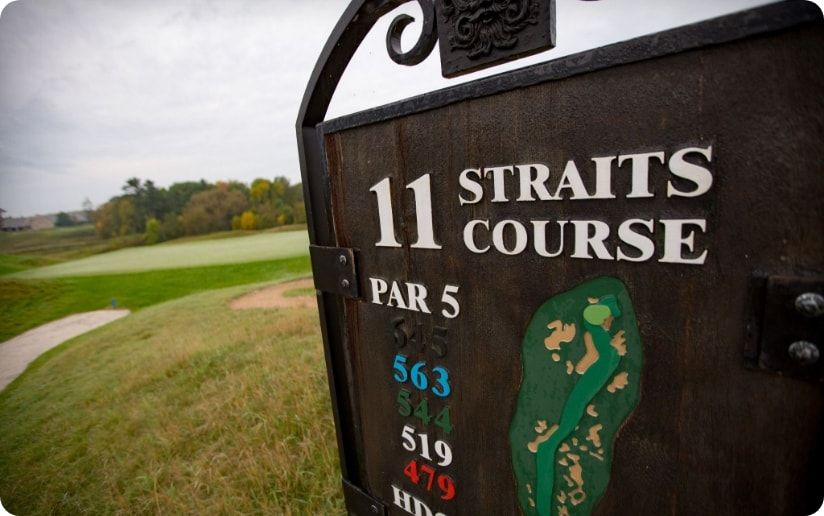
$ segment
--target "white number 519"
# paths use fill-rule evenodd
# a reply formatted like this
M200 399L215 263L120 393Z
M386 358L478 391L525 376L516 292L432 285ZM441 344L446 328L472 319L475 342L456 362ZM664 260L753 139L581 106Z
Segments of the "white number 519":
M441 440L436 440L434 444L434 450L438 459L437 464L440 466L449 466L452 462L452 451L449 445L445 442ZM403 448L411 452L415 452L417 448L417 442L415 438L416 433L414 428L409 425L404 425L402 432ZM427 433L418 433L417 436L420 441L420 446L419 455L428 461L433 461L430 451L429 444L429 439Z

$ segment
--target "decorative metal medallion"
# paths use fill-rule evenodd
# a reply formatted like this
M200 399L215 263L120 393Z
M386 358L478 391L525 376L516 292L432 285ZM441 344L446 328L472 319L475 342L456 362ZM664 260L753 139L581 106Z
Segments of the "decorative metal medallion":
M554 1L528 0L436 0L436 6L443 77L453 77L553 48L555 44L554 31Z
M623 283L615 278L602 277L587 282L570 291L557 295L542 304L530 322L522 346L523 378L516 409L510 429L510 442L520 504L525 514L558 515L589 514L606 488L609 480L613 440L620 427L638 402L642 355L641 343L631 300Z

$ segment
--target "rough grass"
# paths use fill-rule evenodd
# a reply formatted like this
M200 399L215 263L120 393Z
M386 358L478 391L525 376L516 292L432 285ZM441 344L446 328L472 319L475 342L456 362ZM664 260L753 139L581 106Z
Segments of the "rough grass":
M134 310L193 293L223 287L306 276L310 271L310 261L304 249L304 255L282 260L170 270L161 270L127 274L120 274L39 280L18 280L0 277L0 343L29 329L70 314L109 307L114 298L118 306Z
M53 264L59 261L49 257L28 255L8 255L0 254L0 275L8 274L25 270L36 267L40 267Z
M157 245L128 248L49 266L19 272L6 277L36 279L122 273L164 269L199 267L221 264L231 264L278 259L306 255L309 247L308 234L304 231L291 231L287 232L270 232L235 238L223 238L180 242L172 241Z
M295 288L286 290L282 295L286 298L300 297L307 296L311 296L315 295L316 291L313 287L306 287L304 288Z
M29 255L49 258L55 261L70 260L125 247L142 244L143 240L143 235L133 235L105 240L98 238L92 225L81 226L43 230L8 233L0 232L0 253L15 255Z
M260 230L241 230L219 231L201 235L183 236L172 241L176 243L232 238L270 233L276 233L296 231L307 231L307 224L293 224Z
M202 293L151 307L64 344L40 358L0 395L0 497L8 510L16 514L343 514L336 446L315 309L230 311L226 306L231 297L252 289L248 286Z

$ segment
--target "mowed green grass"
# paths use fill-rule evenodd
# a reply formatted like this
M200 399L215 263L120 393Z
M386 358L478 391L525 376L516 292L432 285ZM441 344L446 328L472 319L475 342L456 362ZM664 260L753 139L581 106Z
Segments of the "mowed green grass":
M290 231L288 232L270 232L235 238L209 239L205 240L200 239L180 242L174 241L152 246L133 247L91 256L58 264L30 269L14 273L5 277L24 279L37 279L125 273L165 269L200 267L222 264L232 264L281 259L305 255L308 251L309 240L307 231Z
M307 249L302 256L291 258L258 262L117 274L36 280L10 279L9 275L0 278L0 342L47 322L75 313L106 308L115 300L118 307L135 310L200 291L231 286L305 276L310 273L311 268Z
M272 232L236 237L199 238L153 246L126 249L42 267L28 268L52 260L46 247L39 247L40 256L20 255L0 255L0 270L16 270L20 272L0 276L0 342L47 322L75 313L106 308L114 303L119 307L136 310L161 302L205 290L307 275L310 271L307 232L301 230ZM40 246L50 239L58 245L62 237L33 238L34 245Z
M231 311L226 305L231 298L256 287L246 286L201 293L147 308L64 344L36 360L28 370L0 394L0 500L13 514L344 514L336 447L316 310L304 309Z

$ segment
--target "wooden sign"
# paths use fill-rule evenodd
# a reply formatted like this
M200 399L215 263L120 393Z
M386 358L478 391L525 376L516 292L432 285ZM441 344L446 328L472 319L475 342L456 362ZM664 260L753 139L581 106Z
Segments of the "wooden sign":
M312 227L312 253L348 508L353 513L427 516L495 514L556 515L603 514L805 514L821 504L824 360L817 359L824 337L824 35L819 9L806 2L780 3L556 60L331 121L321 121L335 83L323 82L343 66L369 25L389 9L385 2L362 12L364 2L354 2L333 35L311 81L298 126Z

